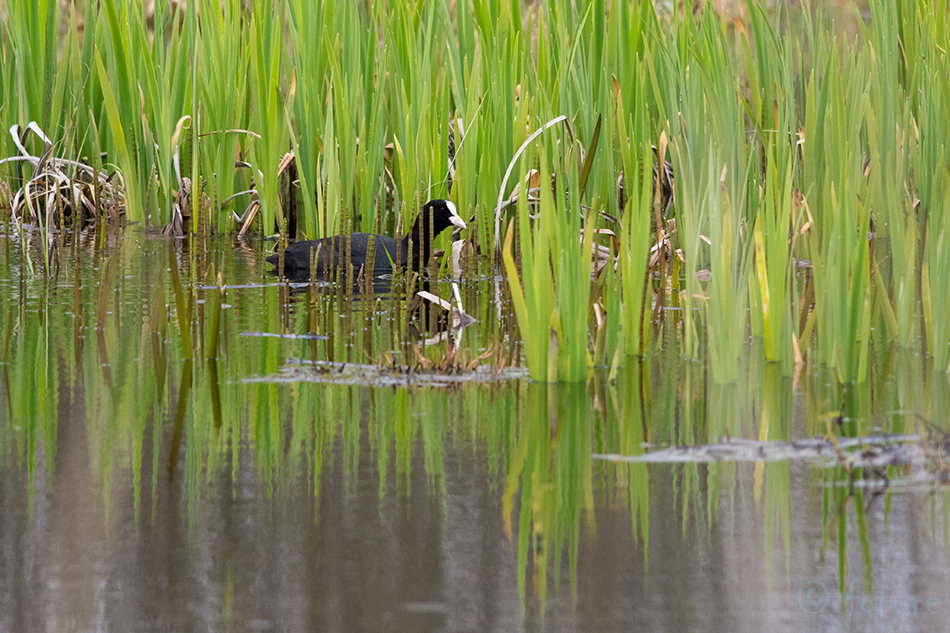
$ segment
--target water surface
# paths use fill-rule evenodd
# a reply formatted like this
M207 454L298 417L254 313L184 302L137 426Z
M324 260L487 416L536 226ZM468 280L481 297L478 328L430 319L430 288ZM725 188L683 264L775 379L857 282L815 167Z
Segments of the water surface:
M942 454L901 467L847 469L808 459L650 463L605 460L597 455L639 455L673 446L700 446L738 439L766 443L821 438L826 432L861 437L907 434L942 440L950 403L948 378L918 358L875 340L871 382L844 390L822 368L805 364L791 378L758 361L746 361L739 385L711 385L702 366L680 360L674 326L643 362L630 358L613 382L598 370L588 385L536 385L526 381L504 283L487 261L461 275L464 308L479 320L458 335L459 353L471 360L490 350L478 380L440 380L419 358L435 363L446 355L446 343L429 341L426 316L406 317L406 293L377 287L370 296L334 285L295 292L266 273L264 243L221 239L171 243L131 227L62 236L52 272L42 270L40 245L6 232L0 249L0 631L120 631L452 631L785 630L942 631L950 626L948 501L937 470ZM365 377L381 367L414 366L415 377L387 382ZM428 284L434 294L451 295L447 277ZM172 267L179 273L183 310L179 312Z

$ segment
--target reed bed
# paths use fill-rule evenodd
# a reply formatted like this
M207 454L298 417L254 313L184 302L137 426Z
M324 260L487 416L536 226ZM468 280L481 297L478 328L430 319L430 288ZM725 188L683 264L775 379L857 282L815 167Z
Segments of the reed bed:
M112 0L71 4L9 0L0 14L0 122L0 210L6 219L48 232L90 222L130 221L194 238L214 231L309 239L350 229L397 234L428 198L451 197L471 225L464 238L483 256L496 258L507 276L530 374L538 381L585 381L594 366L616 369L658 342L662 327L679 329L685 356L707 362L715 382L734 382L749 336L762 339L761 353L787 376L810 353L846 383L867 381L872 332L933 357L940 370L950 369L949 124L947 7L943 0L870 0L868 12L853 12L854 34L826 17L824 4L748 3L736 10L713 5L669 11L650 2L503 2L499 0L245 3L155 1L153 9ZM29 269L39 275L55 256L45 251L43 264Z

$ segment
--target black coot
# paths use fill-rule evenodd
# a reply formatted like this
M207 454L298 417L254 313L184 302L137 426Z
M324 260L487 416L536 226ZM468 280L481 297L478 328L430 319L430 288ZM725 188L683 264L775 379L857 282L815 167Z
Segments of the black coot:
M416 219L409 233L399 242L395 239L387 236L364 233L352 233L350 237L350 258L355 274L362 269L364 273L376 275L391 273L408 265L417 272L425 265L431 252L429 222L431 213L433 224L432 236L436 236L451 226L467 228L452 202L436 198L426 203ZM338 235L326 238L297 242L287 247L284 252L284 269L287 274L299 275L309 271L311 259L316 258L316 273L324 273L345 263L345 236ZM278 253L268 257L266 261L277 266L279 259ZM367 253L371 234L374 239L374 254ZM408 261L410 237L412 241L412 261ZM397 261L397 243L399 256Z

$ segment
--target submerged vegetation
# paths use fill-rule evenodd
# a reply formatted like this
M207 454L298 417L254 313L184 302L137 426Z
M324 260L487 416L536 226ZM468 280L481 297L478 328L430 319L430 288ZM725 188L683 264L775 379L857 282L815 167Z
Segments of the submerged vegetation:
M39 270L54 266L55 231L84 223L125 220L190 236L229 232L312 239L348 230L403 235L425 199L452 198L470 227L460 235L480 254L504 262L531 378L543 381L584 381L593 365L616 369L654 344L665 321L681 331L684 356L706 362L716 382L733 383L748 335L763 340L762 353L787 375L811 353L843 383L867 381L873 332L932 357L936 368L950 369L950 211L949 36L944 2L872 0L852 40L826 18L823 5L745 4L733 14L711 5L669 13L650 2L531 3L467 0L428 3L382 2L190 3L156 2L153 10L113 0L70 4L9 1L0 19L0 119L9 133L0 138L0 209L7 221L35 226L49 237Z

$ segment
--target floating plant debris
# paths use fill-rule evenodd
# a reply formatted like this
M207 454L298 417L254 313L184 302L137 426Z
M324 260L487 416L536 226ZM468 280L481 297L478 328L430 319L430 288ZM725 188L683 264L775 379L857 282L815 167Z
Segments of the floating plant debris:
M300 382L315 382L331 384L361 385L387 387L429 386L444 387L467 382L478 382L482 383L524 379L528 377L527 369L516 367L494 368L483 364L470 371L460 371L456 373L446 373L403 366L388 366L322 361L311 362L306 360L291 358L288 365L277 373L264 376L246 378L243 382L247 383L268 382L283 383Z
M849 468L892 466L929 463L933 457L928 442L919 435L909 434L837 438L835 443L823 438L810 438L788 442L782 441L760 441L737 438L725 439L717 443L692 446L676 446L650 451L640 455L594 454L593 458L616 462L685 463L778 461L797 459L813 460L815 466L845 466Z
M314 333L296 334L282 334L266 332L241 332L240 336L253 337L264 337L286 339L320 340L328 340L329 336Z

